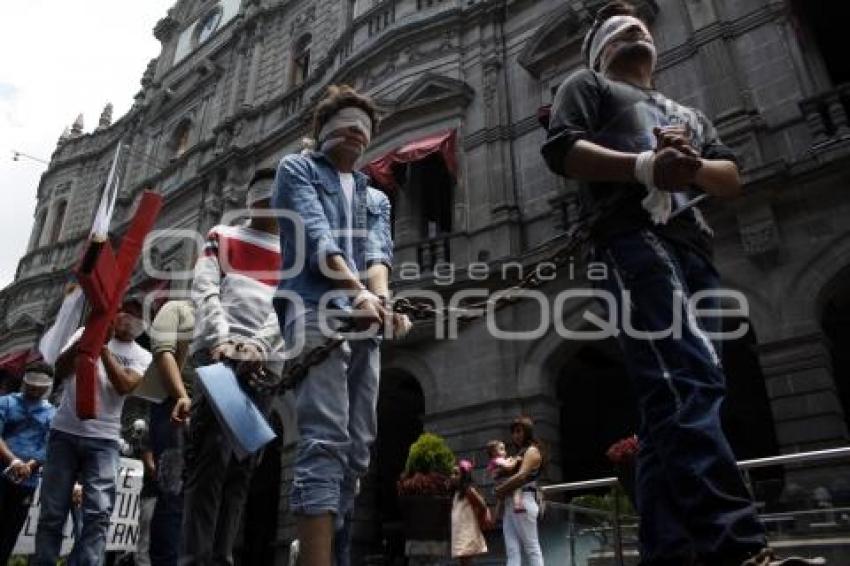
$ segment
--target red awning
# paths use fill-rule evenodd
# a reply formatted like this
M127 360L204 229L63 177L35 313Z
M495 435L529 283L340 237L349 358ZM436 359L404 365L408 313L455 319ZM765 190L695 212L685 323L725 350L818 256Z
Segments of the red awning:
M27 364L40 358L40 354L30 349L18 350L10 352L0 357L0 371L4 371L13 375L22 375Z
M537 111L537 116L538 122L542 128L548 130L551 118L552 105L550 104L539 107Z
M456 130L449 130L404 145L371 162L362 168L363 172L371 177L372 181L377 185L386 190L396 190L400 188L393 174L392 167L397 164L402 164L418 161L434 153L440 153L451 176L457 179L457 153L456 149L457 139Z

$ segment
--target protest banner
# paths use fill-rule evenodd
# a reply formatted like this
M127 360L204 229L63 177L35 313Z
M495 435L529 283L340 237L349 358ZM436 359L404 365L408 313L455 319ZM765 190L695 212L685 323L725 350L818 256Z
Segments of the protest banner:
M141 500L140 495L142 485L143 465L140 460L121 458L116 483L116 498L106 538L106 551L135 551L139 534L138 520ZM40 483L34 495L25 525L22 529L12 555L30 555L35 553L35 537L40 507L41 484ZM63 532L61 556L69 555L73 547L75 532L75 526L70 514Z

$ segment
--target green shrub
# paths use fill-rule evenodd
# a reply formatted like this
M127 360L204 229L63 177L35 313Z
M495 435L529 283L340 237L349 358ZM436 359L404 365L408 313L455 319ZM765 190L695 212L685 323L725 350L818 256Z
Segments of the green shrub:
M620 515L635 516L636 512L624 490L619 485L615 485L609 492L603 495L586 495L573 498L571 503L579 507L583 507L613 513L618 507Z
M450 476L456 462L454 453L449 448L444 439L436 434L428 433L423 433L410 448L404 472L408 476L418 473L426 474L435 473Z

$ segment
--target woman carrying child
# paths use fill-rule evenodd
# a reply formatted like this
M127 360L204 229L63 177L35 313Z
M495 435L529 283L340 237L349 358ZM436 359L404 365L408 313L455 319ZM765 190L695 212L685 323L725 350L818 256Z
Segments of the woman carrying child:
M507 566L521 566L523 552L527 557L531 566L544 566L543 557L539 541L537 523L540 509L537 497L538 493L537 479L540 474L543 460L539 441L534 437L533 422L529 417L519 417L513 421L510 428L512 441L519 451L518 455L521 459L519 470L513 475L496 486L495 491L497 498L504 499L518 489L521 493L524 513L505 512L503 520L503 531L507 556Z

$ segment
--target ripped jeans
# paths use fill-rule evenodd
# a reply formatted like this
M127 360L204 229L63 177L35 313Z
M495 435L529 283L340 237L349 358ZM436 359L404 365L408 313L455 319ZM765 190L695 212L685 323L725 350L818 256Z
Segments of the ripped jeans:
M337 531L344 527L344 518L353 511L357 481L367 473L370 460L370 448L377 435L377 406L380 366L379 338L366 338L361 340L348 340L333 350L323 362L311 367L307 375L295 389L296 408L299 434L290 501L292 512L298 515L334 514ZM303 352L308 352L328 339L320 332L315 313L307 313L303 328L305 342ZM294 335L301 323L286 328L284 335L287 345L297 344L298 340Z
M611 294L618 313L619 341L637 397L641 419L639 435L641 445L637 461L637 503L641 519L640 532L642 565L685 564L693 554L707 559L750 554L765 546L764 531L721 426L720 410L725 396L725 378L717 349L705 332L720 330L719 318L696 319L687 307L688 299L696 292L718 288L718 273L707 259L648 230L619 235L594 251L595 260L607 264L608 278L600 287ZM624 309L630 309L631 329L648 333L674 328L680 318L681 335L639 336L624 326ZM718 297L702 299L697 305L700 309L719 308Z

